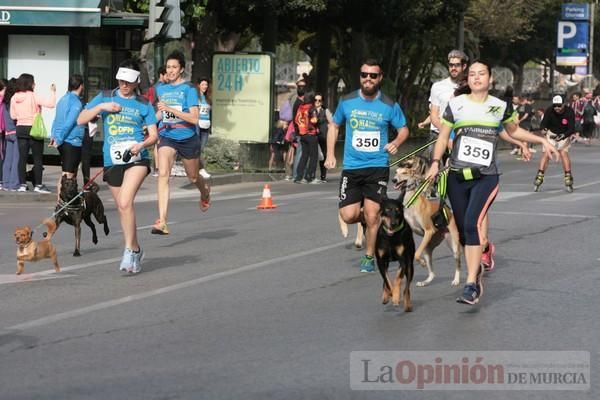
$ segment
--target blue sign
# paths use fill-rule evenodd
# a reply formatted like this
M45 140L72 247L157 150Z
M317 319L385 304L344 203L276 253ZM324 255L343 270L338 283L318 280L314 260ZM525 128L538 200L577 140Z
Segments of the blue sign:
M589 4L579 4L569 3L567 4L562 4L561 17L562 20L574 20L589 21L590 17Z
M587 53L589 38L589 22L558 21L557 44L557 48L564 51L579 52Z

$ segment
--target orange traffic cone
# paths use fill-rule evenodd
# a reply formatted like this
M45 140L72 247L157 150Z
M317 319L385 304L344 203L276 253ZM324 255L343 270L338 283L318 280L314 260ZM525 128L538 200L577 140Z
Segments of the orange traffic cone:
M259 209L272 209L277 208L277 205L273 204L272 199L270 188L269 184L265 184L262 195L262 198L260 202L257 206L256 208Z

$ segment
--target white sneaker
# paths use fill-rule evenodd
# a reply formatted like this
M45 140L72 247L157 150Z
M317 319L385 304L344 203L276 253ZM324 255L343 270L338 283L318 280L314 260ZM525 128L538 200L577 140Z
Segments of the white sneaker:
M511 155L515 155L517 154L519 150L517 148L513 149L510 153Z
M136 254L130 249L126 248L124 251L122 259L120 265L119 270L125 272L132 272L134 266L133 261L133 254Z
M40 185L36 185L34 188L34 192L40 193L43 194L48 194L52 192L44 185L42 184Z
M141 261L143 261L144 257L144 252L142 248L140 246L139 252L132 252L132 269L127 272L135 274L141 272Z
M201 169L200 169L199 173L203 178L207 179L211 177L211 175L206 171L207 170L203 168Z
M27 192L28 190L28 189L26 185L21 185L17 190L17 192Z

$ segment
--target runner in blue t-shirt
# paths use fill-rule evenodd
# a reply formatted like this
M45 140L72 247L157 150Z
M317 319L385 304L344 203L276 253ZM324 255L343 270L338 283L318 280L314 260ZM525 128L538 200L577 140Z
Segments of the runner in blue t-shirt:
M199 117L198 102L198 93L196 87L182 78L185 70L185 58L181 52L176 51L167 56L166 67L166 77L169 82L156 88L158 97L157 108L157 116L160 120L159 124L158 163L159 174L158 181L158 205L159 217L152 228L151 233L165 235L169 233L167 225L169 197L170 192L169 187L170 172L177 155L181 157L187 176L191 183L195 184L200 193L200 209L205 212L210 206L210 187L207 179L199 174L200 139L196 129Z
M92 101L88 103L77 119L79 125L86 124L98 116L102 118L104 134L103 154L104 158L104 178L117 205L124 237L125 249L119 269L131 273L141 272L141 263L144 254L138 242L135 212L133 205L136 193L150 171L150 159L146 148L155 144L158 138L154 110L146 99L137 95L137 87L139 83L140 70L137 62L129 59L120 64L116 77L119 87L113 90L100 92ZM144 128L148 130L148 135L144 136Z
M339 190L339 210L341 218L347 223L366 222L366 251L361 260L361 272L373 272L375 243L379 221L380 201L385 197L389 178L389 166L388 153L395 154L400 146L407 138L409 133L404 115L399 105L379 91L383 76L383 72L380 62L368 58L362 63L360 71L360 89L342 98L333 117L333 122L329 125L327 141L327 155L324 166L329 169L336 167L335 147L340 125L346 121L345 129L346 135L344 151L344 161ZM388 131L391 126L398 132L394 141L388 142ZM364 220L361 215L361 206L363 208Z

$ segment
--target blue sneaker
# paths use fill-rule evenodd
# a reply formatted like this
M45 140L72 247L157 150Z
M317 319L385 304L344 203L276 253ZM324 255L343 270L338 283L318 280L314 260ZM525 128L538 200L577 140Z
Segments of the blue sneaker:
M124 251L121 263L120 264L119 270L125 272L132 272L134 266L133 261L133 251L130 249L126 248Z
M360 272L363 273L370 273L375 271L375 261L373 257L371 256L364 255L361 259L360 266Z
M141 272L141 261L143 260L144 256L144 252L141 246L138 252L132 252L132 269L127 272L135 274Z
M459 303L471 305L477 304L479 302L481 294L479 290L479 286L475 283L467 283L464 288L462 296L455 300Z

